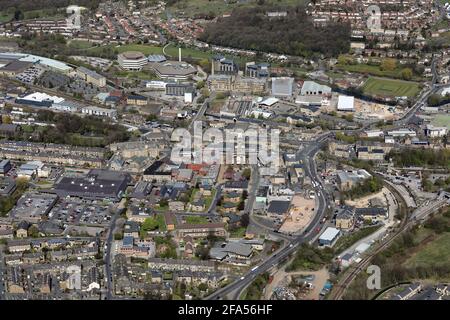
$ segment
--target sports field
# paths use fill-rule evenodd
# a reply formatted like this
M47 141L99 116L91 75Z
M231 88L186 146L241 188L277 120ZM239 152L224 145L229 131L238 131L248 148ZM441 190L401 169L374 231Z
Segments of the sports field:
M406 81L389 79L382 78L370 77L363 86L363 90L364 94L381 96L388 97L400 97L404 96L411 97L415 97L420 90L418 83Z

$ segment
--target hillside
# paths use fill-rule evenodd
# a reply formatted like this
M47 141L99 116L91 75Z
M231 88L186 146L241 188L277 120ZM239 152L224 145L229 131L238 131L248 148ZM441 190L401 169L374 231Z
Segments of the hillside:
M230 17L219 18L216 23L209 23L200 37L200 40L217 45L268 52L308 57L320 54L327 56L335 56L349 50L350 40L350 26L343 24L331 24L325 27L315 27L303 8L299 7L288 9L263 6L255 8L240 8L233 11ZM267 11L287 11L287 15L283 17L267 17Z

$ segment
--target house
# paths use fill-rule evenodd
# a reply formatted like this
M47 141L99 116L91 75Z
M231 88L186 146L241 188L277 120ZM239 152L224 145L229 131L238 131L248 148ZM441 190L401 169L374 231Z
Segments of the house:
M139 223L143 223L147 218L151 217L152 213L152 211L150 208L146 207L134 206L132 206L128 208L127 213L128 220L131 221Z
M226 202L222 205L222 209L221 211L225 213L236 213L237 211L237 205L234 203Z
M169 231L173 231L175 228L175 223L176 219L173 213L165 212L164 214L164 218L167 230Z
M139 236L140 228L138 223L133 221L127 221L124 226L124 235L123 233L124 238L127 237L139 238Z
M22 221L18 224L16 232L16 237L19 238L27 238L28 236L28 230L30 226L30 224L26 221Z
M355 213L356 217L366 221L370 221L373 223L380 222L378 221L383 221L388 218L388 213L385 207L368 207L366 208L359 208L355 209Z
M13 239L14 237L14 231L11 229L0 229L0 239Z
M241 200L241 194L237 192L229 192L224 195L224 201L227 202L235 203L235 204L240 202Z
M169 203L169 210L172 211L184 211L185 207L185 203L181 201L175 200L176 201L170 200Z
M248 181L246 180L242 180L244 181L227 181L223 186L223 191L226 192L233 192L231 191L238 192L243 192L243 191L248 189Z
M346 206L344 207L339 209L336 215L336 228L344 230L347 230L352 228L354 224L354 220L355 212L354 208L353 208Z
M419 292L422 288L421 284L419 283L415 283L410 285L402 291L392 297L392 300L407 300L409 299Z
M206 208L206 203L204 199L199 199L191 204L191 210L194 212L201 212L205 210Z
M17 252L23 252L31 249L30 244L30 242L26 240L10 240L12 241L8 241L8 249L9 251L14 253Z
M177 232L179 238L183 238L188 235L194 239L199 238L204 238L211 235L218 237L226 237L227 233L225 229L225 223L207 223L205 224L182 224L177 226Z

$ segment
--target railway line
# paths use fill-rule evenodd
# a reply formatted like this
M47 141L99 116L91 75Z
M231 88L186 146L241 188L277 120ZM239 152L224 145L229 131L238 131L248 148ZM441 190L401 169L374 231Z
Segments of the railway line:
M447 200L443 199L436 202L430 206L424 206L418 208L410 214L408 214L408 207L405 201L398 191L386 182L385 185L395 196L399 204L399 210L402 210L402 220L398 229L395 233L366 256L356 265L348 269L342 278L332 291L328 299L333 300L341 300L349 286L360 273L368 267L372 259L379 253L390 246L399 236L416 224L425 221L430 214L438 210L447 204Z

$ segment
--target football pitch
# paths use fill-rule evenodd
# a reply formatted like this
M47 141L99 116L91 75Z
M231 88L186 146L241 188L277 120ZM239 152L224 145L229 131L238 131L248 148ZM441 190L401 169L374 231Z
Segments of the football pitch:
M380 78L370 77L363 86L363 90L364 94L375 96L392 97L402 97L404 96L409 97L415 97L420 90L418 83L406 81Z

